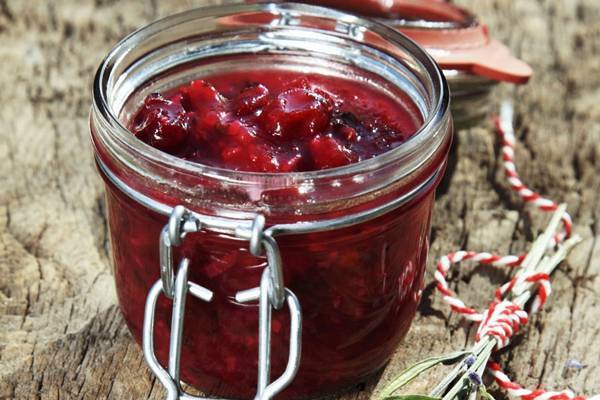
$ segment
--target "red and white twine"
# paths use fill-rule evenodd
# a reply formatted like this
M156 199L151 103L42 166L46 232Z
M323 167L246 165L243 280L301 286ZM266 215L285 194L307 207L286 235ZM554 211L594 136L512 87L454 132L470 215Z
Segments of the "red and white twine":
M484 252L477 252L460 250L440 257L435 274L436 286L443 297L443 301L449 305L452 311L461 314L464 318L479 323L476 338L477 342L486 335L497 338L497 349L507 345L514 334L519 330L520 326L528 322L528 313L516 304L503 298L516 286L524 282L535 283L538 288L529 312L533 313L543 306L551 292L550 277L543 273L520 274L496 289L492 303L486 311L480 312L464 303L449 286L447 279L448 272L453 264L468 260L484 264L511 268L520 266L527 254L502 256ZM511 189L517 193L525 203L530 203L543 212L553 212L559 207L555 202L540 195L525 185L520 178L514 162L514 147L516 141L513 128L513 110L511 104L505 102L502 106L500 117L495 120L497 132L502 142L503 167ZM526 389L511 380L502 370L499 364L490 361L487 368L499 386L506 390L512 397L519 397L525 400L586 400L585 397L577 396L570 390L559 391L533 390ZM566 212L562 219L562 230L554 236L551 245L555 246L570 236L572 228L571 218ZM587 398L587 400L600 400L600 395Z
M530 203L542 211L548 212L552 212L556 211L558 204L551 200L542 196L525 185L522 181L517 171L514 161L514 148L516 140L513 127L513 106L509 103L503 103L502 105L500 117L495 119L496 130L501 139L502 143L501 152L502 152L503 166L507 180L512 190L516 192L525 203ZM572 227L572 220L568 213L565 213L563 219L563 229L556 238L555 236L553 245L558 244L566 238L570 236Z
M487 370L495 379L499 386L506 390L511 397L519 397L525 400L600 400L600 396L598 395L587 398L583 396L577 396L569 389L558 391L553 391L541 389L533 390L524 388L517 383L513 382L502 370L500 365L492 361L490 361L487 366Z

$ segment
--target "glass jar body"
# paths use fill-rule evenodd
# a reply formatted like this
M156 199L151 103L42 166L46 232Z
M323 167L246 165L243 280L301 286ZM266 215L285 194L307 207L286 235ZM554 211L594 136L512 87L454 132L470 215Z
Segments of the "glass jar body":
M445 167L452 134L447 85L435 63L412 41L383 25L331 10L288 4L262 4L191 11L156 22L126 38L106 58L96 76L91 122L91 133L95 154L107 187L107 209L116 286L121 310L135 340L141 341L144 318L144 306L150 287L160 279L159 238L169 213L155 211L147 202L171 209L179 204L199 214L246 222L262 213L269 227L357 217L372 212L374 216L331 229L276 236L282 259L285 285L298 296L303 312L302 355L298 376L282 395L290 399L329 395L366 379L384 365L410 326L416 310L423 282L434 193ZM244 173L187 162L142 144L125 127L136 106L149 92L166 90L224 69L258 68L261 64L342 76L371 84L396 99L400 108L410 104L420 115L421 129L405 143L372 159L329 170L298 173ZM188 295L184 325L181 360L181 379L210 394L223 397L250 398L256 393L258 354L258 305L236 303L234 296L239 291L257 287L267 260L249 254L249 242L221 232L203 230L188 234L174 250L175 264L185 256L190 260L188 280L214 291L213 301L205 304ZM287 312L274 310L271 331L271 374L274 380L282 372L288 357L289 324ZM154 330L156 355L162 366L167 366L172 301L162 295L158 302Z
M299 297L303 315L302 356L300 371L292 384L284 393L285 398L316 397L333 393L362 382L383 367L409 328L419 302L428 250L430 220L434 195L432 186L410 203L374 220L341 230L284 237L278 240L283 262L286 286ZM232 297L235 293L258 285L266 260L250 255L247 242L205 232L187 235L175 258L186 256L191 260L189 280L214 291L214 300L208 304L189 297L186 311L181 370L184 381L212 395L236 398L251 398L255 392L258 348L258 306L238 304ZM159 278L157 238L168 219L136 203L111 184L107 182L107 208L116 284L120 308L135 339L141 341L145 298L151 287ZM282 373L287 361L289 329L288 313L284 310L273 312L271 365L274 378ZM158 359L167 366L172 302L164 297L158 303L155 336Z

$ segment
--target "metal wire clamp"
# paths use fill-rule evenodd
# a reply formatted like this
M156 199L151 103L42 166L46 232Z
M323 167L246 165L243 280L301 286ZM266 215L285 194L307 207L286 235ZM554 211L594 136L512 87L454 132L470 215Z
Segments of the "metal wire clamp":
M232 230L234 235L249 241L250 252L258 257L265 250L268 264L262 274L259 287L238 292L235 297L238 302L243 303L259 301L259 347L258 378L256 400L270 400L288 386L296 376L300 364L302 320L299 301L294 293L284 287L281 266L281 259L275 238L264 232L265 219L260 214L252 221L240 221L240 225L232 226L230 222L224 224L218 218L208 217L203 220L199 214L191 213L180 205L173 209L168 222L161 232L159 245L161 278L153 285L146 300L143 329L143 350L145 359L152 371L167 391L166 400L205 400L205 398L192 396L183 390L180 383L180 364L185 305L188 293L201 300L208 302L212 301L213 293L209 290L188 280L189 259L185 258L180 261L176 275L173 266L173 246L179 246L187 233L197 232L206 227L212 230ZM279 309L287 303L290 314L290 334L288 363L282 375L274 381L270 383L270 357L272 309ZM173 300L169 351L168 370L161 366L156 356L154 346L154 326L157 301L161 293Z
M294 293L290 289L285 289L285 302L287 303L290 315L290 336L288 361L285 369L281 376L274 381L270 383L270 356L272 308L274 308L269 299L271 281L270 266L263 271L259 287L238 292L235 297L238 302L245 303L258 300L259 304L259 351L258 374L257 393L254 399L270 400L290 384L295 377L299 368L301 356L301 344L302 320L300 303Z

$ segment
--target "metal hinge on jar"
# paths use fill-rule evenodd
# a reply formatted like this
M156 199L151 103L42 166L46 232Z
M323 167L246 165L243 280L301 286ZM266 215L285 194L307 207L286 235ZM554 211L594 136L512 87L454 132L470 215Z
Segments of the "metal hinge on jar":
M182 388L180 381L180 363L183 327L186 299L188 294L208 303L213 299L213 293L205 287L188 280L189 259L183 258L174 272L173 246L181 245L186 234L206 230L226 232L249 241L249 249L254 256L261 256L264 252L267 258L267 265L264 270L258 287L239 292L234 296L238 302L244 303L258 301L259 307L259 329L258 380L255 400L269 400L288 386L296 376L300 364L301 348L302 316L299 302L295 294L284 286L280 253L275 239L264 230L265 220L262 215L257 215L254 220L234 221L200 215L189 211L182 206L177 206L172 211L168 222L161 232L159 245L161 278L152 286L146 301L143 329L143 351L145 359L150 368L167 391L167 400L188 399L204 399L187 394ZM285 371L274 381L270 383L270 354L272 309L279 310L287 303L290 315L290 334L288 362ZM154 347L154 328L156 305L161 294L172 300L171 332L169 350L168 369L164 368L157 359Z

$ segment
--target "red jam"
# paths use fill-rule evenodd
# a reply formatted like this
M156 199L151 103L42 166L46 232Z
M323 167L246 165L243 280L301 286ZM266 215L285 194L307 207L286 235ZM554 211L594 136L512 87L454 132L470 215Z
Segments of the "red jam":
M362 81L276 70L258 72L230 73L206 77L161 95L149 95L129 122L132 132L144 142L182 158L229 169L276 172L314 170L335 167L367 159L402 144L418 129L417 110ZM408 330L419 301L427 253L434 183L411 201L382 216L344 229L277 238L282 257L285 283L300 299L303 318L302 359L298 376L280 398L302 398L328 395L363 382L383 367ZM247 242L214 233L201 232L187 235L182 245L174 250L176 261L185 255L191 260L189 280L207 287L216 294L210 304L188 297L182 348L181 379L212 395L228 398L250 398L255 394L258 350L258 306L235 303L235 292L257 286L266 260L250 255ZM159 279L158 237L167 219L134 201L108 181L107 202L117 290L121 309L133 336L140 342L145 300L151 286ZM273 380L285 369L288 351L289 319L286 311L273 311L271 360ZM167 362L171 312L171 302L163 296L158 303L155 332L156 355L164 366ZM445 162L446 150L416 175L424 179ZM168 205L175 202L166 192L154 191L145 194ZM406 189L398 187L377 202L402 195ZM135 185L136 176L123 176L129 185ZM290 215L287 221L302 220L307 216ZM318 218L330 218L336 211L327 211Z
M213 166L242 171L269 172L291 172L316 170L337 167L367 159L400 145L416 131L419 122L414 111L398 106L398 102L383 92L363 83L336 77L277 70L227 73L214 76L204 80L197 80L164 94L150 94L131 122L130 128L138 138L154 147L185 159Z

